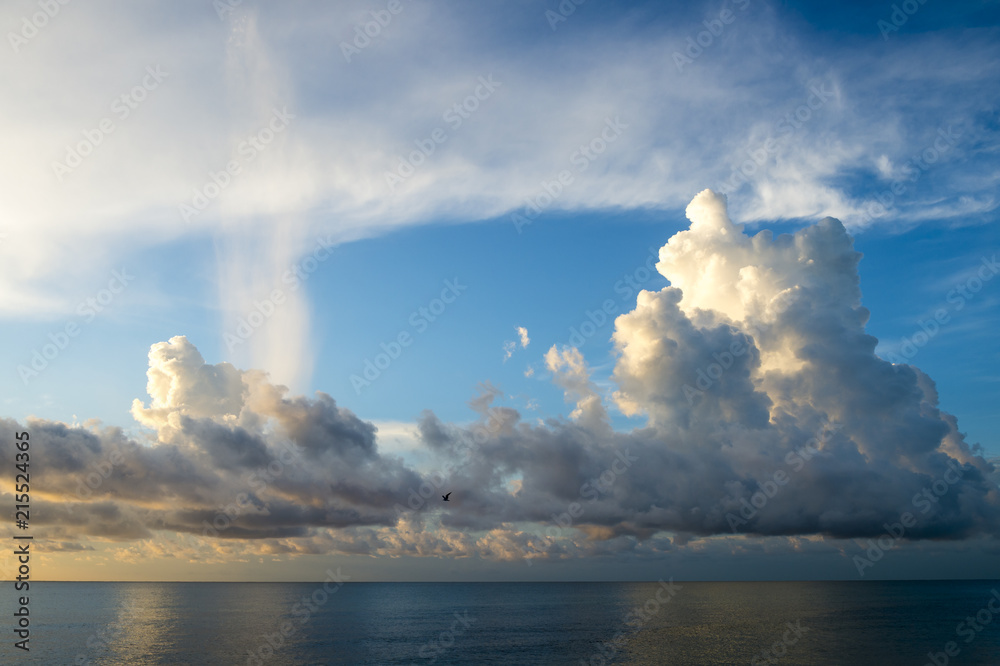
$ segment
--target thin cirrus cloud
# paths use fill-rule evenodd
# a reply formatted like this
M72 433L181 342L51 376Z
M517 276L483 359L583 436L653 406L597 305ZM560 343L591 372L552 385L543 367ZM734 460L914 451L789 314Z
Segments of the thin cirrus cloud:
M67 6L0 67L0 81L10 97L36 101L0 109L4 154L0 161L0 214L8 237L0 246L0 313L9 318L58 318L72 311L74 285L95 283L110 270L164 243L212 238L217 249L206 308L217 314L220 339L246 317L320 237L331 245L424 223L502 218L540 204L540 210L677 209L705 185L739 192L737 214L744 221L835 215L849 227L909 225L932 217L958 224L996 207L993 182L982 174L996 171L994 101L988 92L997 77L1000 55L992 28L968 29L960 37L950 32L894 35L892 42L817 34L775 4L751 2L719 39L681 68L674 57L703 26L699 12L639 3L614 15L587 6L552 30L539 7L512 14L502 3L478 5L475 13L448 2L409 3L364 49L345 58L343 46L370 17L370 5L360 2L300 4L297 12L246 3L222 13L203 3L173 3L153 10L101 2ZM230 362L272 370L275 380L297 388L307 385L315 356L304 290L293 293L265 329L229 352ZM875 203L944 130L958 136L882 211ZM257 148L249 140L267 131L277 113L283 127ZM17 4L0 9L0 24L20 25ZM89 153L67 174L54 166L85 150ZM147 77L150 68L163 73L155 88ZM123 117L121 95L132 99ZM97 132L106 118L114 131Z
M634 30L651 6L639 5L597 25L582 8L552 32L540 12L524 11L498 28L484 29L496 6L479 12L449 11L449 2L408 4L370 45L346 63L340 45L367 16L366 3L306 3L309 19L267 6L241 6L220 18L210 5L181 3L153 19L143 10L98 2L66 8L15 56L0 63L0 79L12 97L37 99L33 106L7 106L2 112L6 152L0 166L4 218L11 238L0 250L8 266L0 307L6 312L57 312L66 298L59 286L88 268L64 259L82 247L96 260L113 263L133 247L199 234L258 236L261 249L281 238L289 248L270 261L283 267L320 232L341 241L439 219L476 220L506 215L520 209L563 169L575 178L552 203L552 210L681 206L706 183L719 187L772 137L779 141L742 189L737 215L748 220L834 215L850 227L920 219L932 202L935 217L948 220L995 207L991 183L981 175L995 169L993 101L988 92L1000 62L991 28L965 30L959 55L953 33L893 35L893 42L814 35L775 5L753 2L727 30L727 34L679 72L671 55L702 27L697 15L655 15L651 30ZM240 143L266 125L274 107L286 108L295 116L280 137L257 154L203 211L185 221L179 210L238 154ZM932 145L940 128L960 129L960 137L882 217L868 218L866 205L912 157ZM106 116L117 128L61 182L51 167ZM146 67L158 65L170 75L123 120L110 111L115 99L141 82ZM448 137L394 192L385 179L437 127ZM619 138L578 172L571 161L575 151L599 137L608 118L625 125ZM444 116L491 75L498 85L458 127ZM18 6L7 6L0 15L4 24L19 24ZM781 124L805 104L812 104L807 121ZM854 181L862 173L878 183L870 193ZM243 287L226 284L223 301Z
M497 391L488 391L472 405L481 415L475 424L445 423L428 410L418 422L419 446L433 464L419 471L380 449L378 429L320 392L313 398L292 396L260 370L242 371L227 363L209 364L184 335L151 346L146 403L136 399L131 412L148 434L128 437L120 428L29 420L33 451L47 462L45 499L39 506L35 540L73 552L100 543L117 543L119 560L158 554L169 541L196 562L252 555L330 553L372 556L555 560L592 556L653 557L684 549L692 539L719 543L735 532L779 539L832 540L874 537L909 510L918 516L904 537L910 541L994 539L1000 514L995 468L962 436L955 418L939 409L934 382L914 366L890 364L873 353L877 340L864 331L870 313L860 305L859 255L842 223L829 217L786 236L762 231L751 237L729 219L724 198L706 189L686 208L691 224L660 248L657 268L672 286L639 293L633 309L615 320L615 394L609 404L594 389L585 357L574 347L552 348L544 355L547 368L576 408L569 419L528 423L516 409L496 406ZM422 487L452 489L458 508L444 513L420 499ZM786 477L765 505L749 516L740 511L780 470ZM645 426L626 432L611 428L609 408L647 418ZM948 489L924 513L916 511L914 498L946 478ZM576 502L584 509L553 537L545 531ZM26 425L5 419L0 435L9 438Z

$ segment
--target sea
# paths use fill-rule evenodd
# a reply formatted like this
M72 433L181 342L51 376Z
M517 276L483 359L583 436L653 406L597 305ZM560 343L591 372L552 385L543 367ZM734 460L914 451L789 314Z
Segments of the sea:
M61 665L234 664L337 664L464 665L755 664L1000 665L1000 580L974 581L813 582L401 583L233 583L31 582L28 602L28 652L16 648L20 594L3 582L0 663Z

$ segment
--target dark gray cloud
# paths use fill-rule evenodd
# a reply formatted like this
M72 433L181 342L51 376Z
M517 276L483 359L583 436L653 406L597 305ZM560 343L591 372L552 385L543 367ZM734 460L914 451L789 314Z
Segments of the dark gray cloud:
M44 491L34 523L56 549L71 550L90 539L125 541L175 534L256 543L264 554L324 552L512 559L528 555L558 558L668 551L700 537L733 533L776 537L819 536L831 540L877 536L907 513L914 515L907 540L996 538L1000 519L997 467L966 442L954 417L940 410L933 380L915 367L892 364L874 355L876 340L864 331L869 312L861 305L857 252L842 225L831 217L788 236L748 235L728 220L723 199L706 190L688 206L691 228L676 235L661 249L658 269L673 286L639 294L635 309L615 321L614 405L628 414L647 416L648 425L628 432L615 431L582 355L575 349L550 349L544 360L575 409L570 418L526 424L518 411L498 404L503 394L488 384L470 406L479 418L469 426L447 423L424 411L415 431L438 469L423 474L379 450L377 429L325 395L289 397L262 372L207 363L184 336L151 347L147 404L135 401L132 413L148 432L128 436L120 428L80 427L45 421L0 421L0 438L11 442L14 431L29 430L33 455L45 462ZM438 510L438 488L450 489L457 500L446 513Z

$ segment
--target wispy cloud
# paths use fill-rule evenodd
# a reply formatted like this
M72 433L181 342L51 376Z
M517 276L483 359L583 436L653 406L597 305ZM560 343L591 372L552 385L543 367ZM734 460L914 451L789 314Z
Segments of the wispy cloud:
M2 114L8 156L0 161L4 213L19 241L0 244L0 257L12 269L4 274L0 307L6 312L59 311L68 296L58 287L131 249L193 234L239 233L260 245L222 244L223 296L235 295L239 313L258 290L241 276L241 265L286 266L315 233L331 234L340 242L428 221L495 218L516 210L539 191L608 117L620 115L630 128L561 194L552 209L570 210L645 207L679 208L706 183L722 183L819 82L838 91L778 153L767 156L733 210L746 221L832 214L852 226L982 214L996 209L992 183L980 174L996 170L995 136L990 89L1000 67L1000 48L987 29L965 31L959 51L951 34L909 34L839 46L809 33L771 6L752 7L726 28L726 42L701 56L691 77L677 72L668 55L701 25L660 19L664 29L630 35L628 50L620 48L630 15L600 25L574 14L573 30L545 31L514 50L486 49L473 36L483 34L496 6L486 5L481 12L450 12L440 3L408 6L372 45L348 63L339 51L368 8L365 3L311 4L309 24L277 8L241 6L222 20L206 8L182 7L171 22L148 21L141 10L99 2L72 7L73 21L62 16L0 67L0 79L13 98L33 97L42 113L26 113L11 105ZM109 99L136 81L150 62L160 63L171 77L62 184L52 176L50 164L107 112ZM444 122L442 112L491 72L504 85L391 197L385 196L384 175L415 140ZM898 201L891 216L865 223L866 188L851 180L859 172L874 183L871 194L890 185L893 169L932 144L935 131L948 124L962 125L976 142L960 141ZM203 212L184 225L177 220L177 206L233 158L235 147L285 104L297 117ZM287 307L274 337L291 336L307 351L304 309ZM293 377L308 363L262 349L256 358L285 363ZM516 22L538 20L530 11L493 39L525 39ZM10 6L0 18L13 25L22 17ZM86 265L69 260L78 252L93 257ZM110 46L104 38L110 25L119 37ZM97 55L85 60L74 56L82 47ZM221 59L222 69L203 66Z

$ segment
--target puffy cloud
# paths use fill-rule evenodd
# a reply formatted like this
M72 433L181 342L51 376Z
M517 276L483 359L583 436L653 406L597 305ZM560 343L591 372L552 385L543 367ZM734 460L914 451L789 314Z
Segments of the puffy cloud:
M522 348L526 348L529 344L530 340L527 329L524 327L517 327L517 331L519 336L519 340Z
M230 364L207 365L198 350L183 337L179 336L168 341L155 344L150 348L147 392L152 399L150 407L146 408L139 399L133 400L132 413L138 422L153 428L165 426L171 414L205 417L234 417L238 415L244 398L244 385L239 371Z
M776 239L766 230L750 238L728 218L724 198L705 190L688 207L691 228L674 236L661 250L658 269L672 284L657 292L641 291L634 310L616 319L614 338L619 355L613 376L619 387L613 400L627 414L648 414L649 426L629 433L610 432L599 419L584 423L584 410L601 408L579 351L550 349L545 360L556 381L578 405L571 421L532 426L519 422L476 447L474 461L451 481L473 495L479 518L461 517L462 524L494 528L519 521L552 521L578 501L584 512L568 521L594 539L626 535L645 539L658 532L710 535L735 531L765 535L816 534L838 538L876 535L907 510L918 517L909 538L961 538L976 534L995 534L1000 500L990 464L966 444L953 417L941 411L932 380L916 368L892 365L874 354L876 340L864 331L869 312L861 305L856 252L842 224L831 218ZM496 471L521 478L512 496ZM472 430L435 431L457 441L472 438ZM949 489L933 502L919 498L933 487ZM765 497L767 506L748 505Z
M512 356L517 347L518 341L505 341L503 346L504 352L504 363ZM518 334L520 344L522 348L526 348L530 342L527 329L519 326L516 330Z
M576 402L576 408L571 414L571 418L594 426L607 421L607 415L595 386L591 381L589 371L582 355L577 348L565 348L560 352L554 344L545 355L546 368L553 374L553 381L564 389L567 401Z
M380 456L375 442L376 429L320 392L314 399L285 397L286 387L272 385L264 372L243 372L226 363L207 365L195 347L182 335L151 347L148 390L152 400L148 407L136 400L132 411L138 421L152 430L148 436L129 438L118 428L80 427L35 420L25 426L4 420L1 430L12 439L14 430L28 429L35 454L50 460L46 492L58 500L36 525L51 532L112 539L147 538L159 530L233 538L305 537L315 528L395 524L394 504L405 502L409 487L419 487L423 479L396 459Z
M30 430L33 449L46 462L45 494L39 501L38 539L54 544L162 539L184 534L187 559L331 552L366 555L551 559L622 555L644 557L681 547L695 548L710 536L732 550L732 533L799 539L842 539L876 536L907 512L916 517L906 539L995 539L1000 512L996 467L965 442L955 418L940 409L933 380L915 367L892 364L874 355L876 340L866 332L857 267L860 256L840 221L830 218L777 238L765 230L750 237L728 218L724 197L705 190L687 208L691 228L674 235L660 250L658 268L671 286L638 294L635 308L615 320L614 404L627 414L647 416L647 424L630 432L614 431L583 355L576 348L550 348L544 364L575 407L570 418L525 423L517 410L497 404L503 393L488 383L470 404L478 419L469 425L444 423L428 410L418 422L416 436L429 472L421 474L379 448L379 431L325 394L290 397L263 372L207 363L183 335L152 346L149 356L148 405L136 400L131 413L149 432L133 436L95 423L74 427L46 421L0 421L0 437L11 440L15 430ZM443 486L454 493L446 511L436 499ZM151 546L122 550L125 560Z

